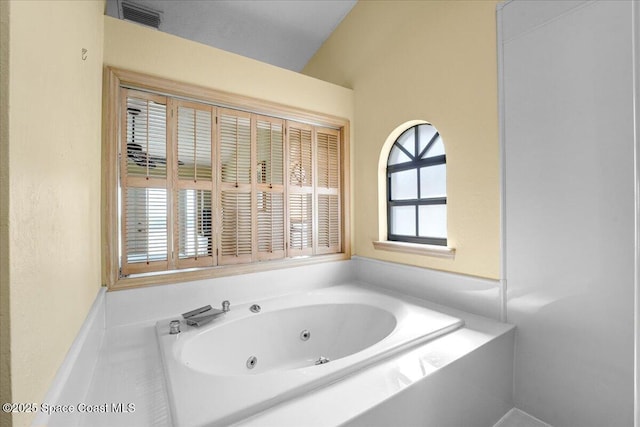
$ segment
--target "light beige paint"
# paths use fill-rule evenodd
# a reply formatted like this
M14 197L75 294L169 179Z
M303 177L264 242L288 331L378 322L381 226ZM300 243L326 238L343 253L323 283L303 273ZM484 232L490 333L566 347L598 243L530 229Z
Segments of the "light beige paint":
M353 91L349 89L330 83L208 46L117 19L105 16L104 21L105 42L104 49L104 65L139 72L172 80L250 97L318 113L326 114L343 118L351 122L350 140L353 141ZM353 234L350 244L353 248Z
M354 253L362 256L494 279L499 278L499 162L495 1L359 1L304 69L303 73L355 89L355 138L352 145L353 154ZM378 181L382 178L378 166L385 141L398 126L412 120L424 120L433 124L443 136L447 155L448 221L449 244L457 250L453 260L375 250L371 242L380 238L380 223L386 229L385 218L379 211Z
M0 1L0 403L11 402L10 347L9 265L8 250L8 209L9 173L8 148L9 144L8 115L9 72L8 68L9 52L9 16L10 2ZM0 411L0 427L11 427L11 415Z
M0 202L8 204L8 254L2 253L3 261L9 265L11 399L15 402L42 402L54 376L71 345L100 287L100 204L101 90L104 1L14 1L10 3L9 85L8 114L9 121L8 162L10 187ZM34 414L13 414L14 426L29 425ZM82 48L87 49L86 60L82 59Z
M353 91L297 73L205 45L124 21L105 16L105 39L104 64L174 80L180 82L193 84L312 111L352 119L353 113Z

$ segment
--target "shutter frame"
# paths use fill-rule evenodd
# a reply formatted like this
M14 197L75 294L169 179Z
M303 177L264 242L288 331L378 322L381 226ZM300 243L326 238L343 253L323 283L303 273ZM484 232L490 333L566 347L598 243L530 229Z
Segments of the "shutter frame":
M121 276L167 270L170 262L170 223L171 207L169 202L170 180L166 167L167 157L165 159L165 177L149 174L153 154L149 151L151 134L164 141L164 150L165 156L169 155L170 127L166 124L169 108L167 97L129 89L121 88L121 115L120 176L121 190L120 201L122 208L120 229L121 243ZM150 202L151 194L155 193L157 198L161 193L157 190L164 190L164 214L154 216L162 221L163 216L165 220L164 227L155 228L155 236L150 237L151 231L149 213L161 208L158 200ZM142 139L147 142L139 141L135 133L135 123L131 116L129 108L137 109L136 115L141 119L146 115ZM150 107L154 104L154 110L160 109L158 105L164 106L164 123L160 123L162 116L154 117L154 129L149 124ZM132 224L130 220L134 213L130 207L136 210L144 204L141 221ZM162 241L162 229L165 237L164 259L153 259L159 257L158 240ZM135 261L131 251L132 245L143 245L138 259L145 261ZM127 198L134 193L140 194L135 200ZM141 168L147 172L143 175L139 173ZM131 233L140 233L134 238ZM145 190L144 198L140 190ZM140 237L142 242L136 243ZM156 256L150 253L157 252ZM146 111L142 105L146 105Z
M103 128L106 148L103 154L104 181L106 202L103 215L105 241L103 252L106 268L103 272L103 278L110 290L122 289L223 276L252 271L264 271L289 265L303 265L331 260L346 259L350 256L349 231L349 173L348 169L349 157L348 138L350 125L348 120L334 116L319 114L262 100L235 95L121 69L106 67L105 91L107 95L104 113L106 124ZM167 113L174 110L168 106L179 99L190 99L197 103L228 106L232 109L239 108L245 111L267 111L303 124L322 124L339 129L346 144L341 147L345 163L340 179L343 186L340 197L346 197L341 214L347 220L342 224L343 252L314 259L292 259L279 262L219 268L196 268L180 272L175 265L169 265L165 273L151 275L136 271L136 277L122 277L121 248L122 229L120 217L122 193L118 180L121 171L119 154L121 150L122 131L121 120L123 108L122 93L124 89L166 98ZM175 214L174 202L180 186L177 179L167 178L171 183L166 185L171 202L167 209ZM218 182L218 171L215 171L214 194L214 206L221 191ZM160 187L163 180L151 176L146 184ZM129 181L129 187L147 187L144 183L137 184L132 177ZM176 131L169 129L173 120L167 120L167 134L172 134ZM285 185L285 212L288 207L288 193ZM173 153L167 150L167 162ZM167 233L172 241L174 230ZM172 226L175 221L169 220L166 225ZM288 240L288 227L285 226L285 234ZM177 256L169 250L171 257ZM219 228L215 221L214 228ZM285 125L285 142L287 129ZM218 134L217 127L214 134Z
M172 119L174 131L173 143L173 204L175 213L173 218L174 266L178 269L216 266L217 234L215 217L217 198L215 194L216 184L216 108L205 104L180 100L175 100ZM191 230L184 226L186 219L186 211L196 209ZM198 162L210 163L210 173L198 174ZM189 160L193 160L193 173L187 173L188 168L180 168L180 161L184 163ZM187 198L193 198L191 209L187 208ZM200 244L206 244L205 253L200 253ZM182 135L187 136L181 150ZM204 205L197 205L200 198L205 201ZM207 147L200 151L198 142ZM188 119L192 110L193 123ZM207 225L207 212L209 210L209 220ZM189 132L193 132L193 139L190 138ZM198 123L199 119L203 121L199 127ZM190 246L186 241L193 242ZM184 133L181 125L185 126ZM184 153L181 160L181 151ZM208 209L205 202L209 203Z
M314 157L314 128L310 125L288 121L287 125L286 152L287 206L287 256L292 257L313 255L315 238L315 218L314 185L315 174Z
M315 131L316 137L316 146L317 184L315 189L316 199L316 227L315 254L321 254L339 253L342 247L341 188L341 143L340 138L341 134L338 130L320 127L316 127Z
M255 249L255 203L252 198L254 183L254 170L253 165L255 156L253 147L255 138L253 114L235 110L219 108L218 113L218 193L218 265L249 263L254 260ZM227 164L231 165L230 172L226 172L224 168ZM230 226L235 223L235 230L229 230ZM246 129L240 128L248 126L248 135ZM250 147L242 147L246 143Z
M281 259L286 256L286 224L285 171L285 124L283 120L265 116L255 115L256 139L256 157L255 161L256 171L254 175L256 182L254 195L256 206L255 216L256 224L255 234L256 244L256 257L258 261Z

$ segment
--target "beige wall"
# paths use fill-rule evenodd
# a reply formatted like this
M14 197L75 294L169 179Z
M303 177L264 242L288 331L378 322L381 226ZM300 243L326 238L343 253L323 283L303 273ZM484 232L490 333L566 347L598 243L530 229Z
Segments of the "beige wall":
M11 401L16 402L42 402L54 376L71 345L100 287L100 203L101 91L104 1L14 1L10 2L9 86L8 192L0 202L8 205L8 254L1 254L9 267L10 319L10 359L1 362L10 364L11 382ZM33 417L29 414L14 415L14 426L28 425ZM86 61L81 58L83 48L87 49Z
M353 94L351 90L261 62L124 21L104 16L105 39L104 64L171 79L180 82L194 84L313 111L351 119L353 115Z
M9 78L8 74L9 40L9 2L0 1L0 403L11 402L10 345L9 276L8 243L8 193L9 189L8 174L8 108ZM0 411L0 427L9 427L11 422L11 415Z
M355 89L355 130L353 172L355 254L385 260L490 278L499 278L499 168L495 0L485 1L360 1L302 71L306 74ZM379 238L378 195L378 163L385 140L397 126L414 119L432 122L443 136L447 155L448 217L449 244L456 249L455 260L450 260L374 250L371 242Z

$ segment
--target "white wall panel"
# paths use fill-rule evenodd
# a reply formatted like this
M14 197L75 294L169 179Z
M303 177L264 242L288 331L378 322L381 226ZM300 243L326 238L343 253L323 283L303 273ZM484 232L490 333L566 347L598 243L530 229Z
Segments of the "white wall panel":
M108 328L160 319L180 314L205 305L211 305L218 308L223 300L229 300L233 309L234 305L296 292L299 292L343 283L354 277L350 261L324 263L231 276L167 285L139 288L106 293L106 320Z
M504 8L503 21L503 41L506 42L527 32L533 30L540 25L544 25L549 21L557 18L566 13L570 13L577 7L588 5L589 0L562 0L564 1L550 0L520 1L516 0L516 4Z
M497 320L500 319L500 290L499 281L417 267L382 261L364 257L354 256L353 261L357 279L363 282L450 307Z
M631 1L599 1L561 10L549 2L514 1L503 7L503 29L514 28L515 23L526 31L505 41L503 45L503 85L505 152L507 313L509 322L517 325L515 364L515 403L517 407L555 426L629 426L633 420L634 270L634 168Z

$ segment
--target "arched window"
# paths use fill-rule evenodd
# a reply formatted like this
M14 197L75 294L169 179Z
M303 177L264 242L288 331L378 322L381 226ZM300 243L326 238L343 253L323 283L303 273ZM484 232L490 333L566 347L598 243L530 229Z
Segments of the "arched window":
M390 150L387 162L387 240L447 246L446 156L442 139L435 127L429 124L419 124L409 128L398 137Z

